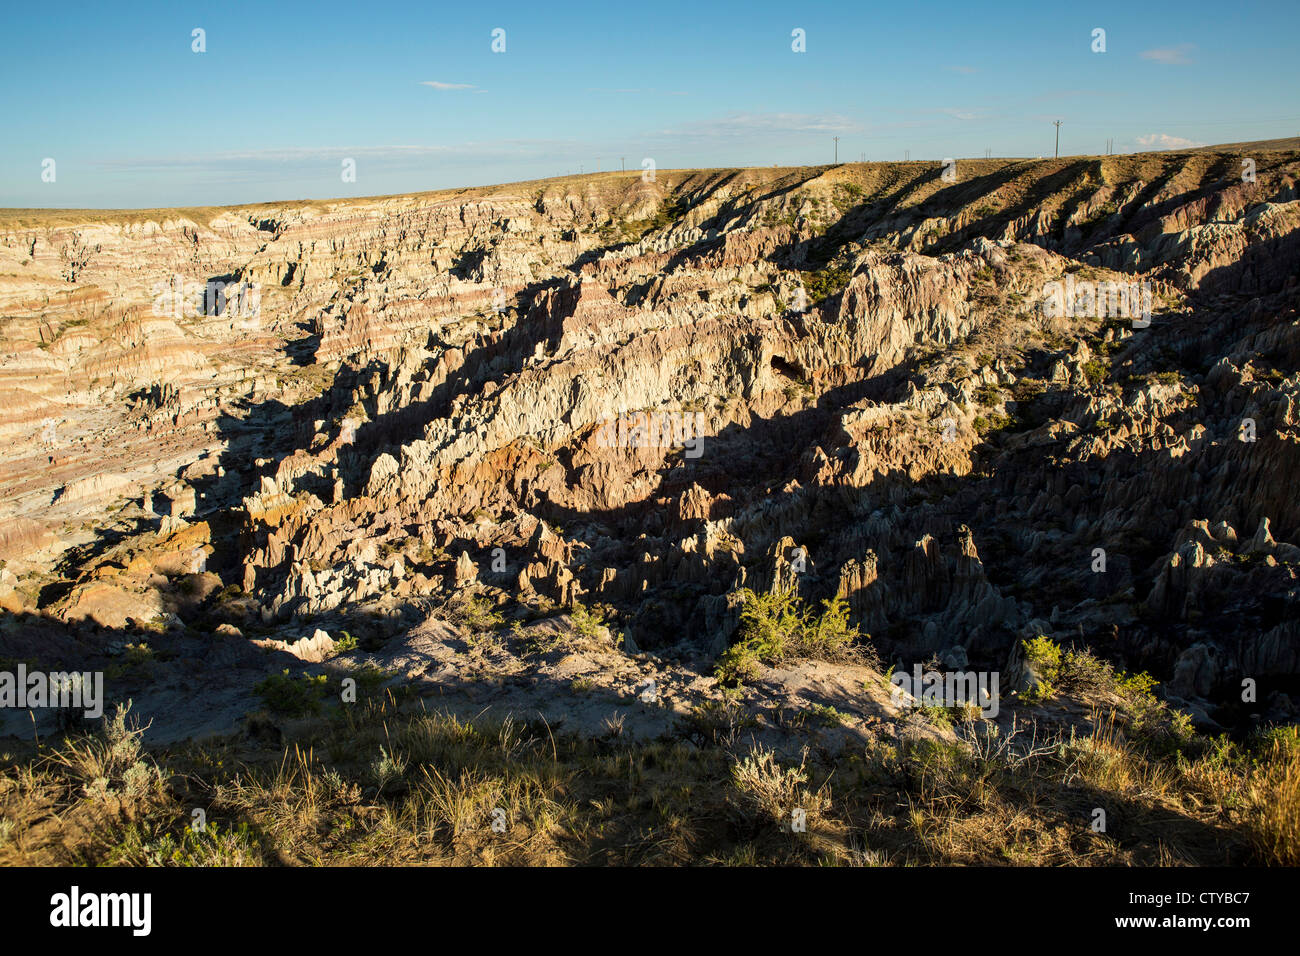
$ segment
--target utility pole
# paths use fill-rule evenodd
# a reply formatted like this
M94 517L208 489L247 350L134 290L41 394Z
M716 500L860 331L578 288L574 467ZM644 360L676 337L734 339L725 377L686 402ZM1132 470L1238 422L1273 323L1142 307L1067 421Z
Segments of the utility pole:
M625 156L620 158L622 170L624 172L626 171L625 166Z
M991 148L986 148L985 153L986 160L987 159L991 158Z
M1056 129L1056 137L1055 158L1059 158L1059 128L1062 122L1059 120L1053 122Z
M862 153L861 154L861 162L864 163L866 162L866 153L864 152Z
M837 165L838 161L838 144L839 136L833 137L835 146L834 147L834 161Z
M910 150L905 150L905 161L910 161Z

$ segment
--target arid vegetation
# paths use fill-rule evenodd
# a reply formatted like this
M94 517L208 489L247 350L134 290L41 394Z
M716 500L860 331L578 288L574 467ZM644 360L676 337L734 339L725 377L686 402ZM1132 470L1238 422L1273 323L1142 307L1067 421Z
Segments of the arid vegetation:
M1292 730L1263 733L1244 742L1180 736L1166 724L1153 728L1132 711L1097 712L1090 732L1052 737L1021 723L1008 732L978 720L958 724L955 740L874 741L829 760L809 752L780 754L751 742L723 709L697 714L660 740L623 740L616 724L594 739L554 733L542 722L469 723L430 711L404 694L373 690L355 705L297 719L266 714L256 720L284 735L280 745L258 746L266 734L145 753L128 714L113 715L97 733L2 756L0 861L11 864L172 865L391 864L918 864L1110 865L1252 863L1294 865L1300 797L1300 741ZM1093 828L1098 809L1105 813L1104 833Z

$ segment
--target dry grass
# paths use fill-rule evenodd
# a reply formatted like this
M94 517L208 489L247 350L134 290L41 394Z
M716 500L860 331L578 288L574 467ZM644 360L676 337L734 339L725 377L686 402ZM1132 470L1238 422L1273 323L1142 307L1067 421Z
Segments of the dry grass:
M807 822L814 823L830 803L828 790L824 787L812 792L808 789L807 756L805 751L798 766L782 767L773 751L754 746L751 752L732 767L732 778L740 799L739 803L760 819L778 825L789 825L794 810L805 813Z
M1248 800L1252 815L1252 835L1254 844L1262 861L1271 865L1300 866L1300 747L1294 733L1274 739L1266 758L1251 777L1248 792Z
M755 744L750 733L709 735L684 725L681 738L637 742L611 731L598 739L559 735L543 724L471 722L425 711L419 702L378 691L373 698L325 716L280 721L286 744L271 749L244 738L145 754L127 713L116 714L97 735L65 740L55 751L8 757L0 782L0 863L119 865L683 865L832 864L1194 865L1261 862L1295 865L1300 835L1300 749L1285 735L1241 744L1204 740L1171 754L1135 735L1121 717L1097 717L1089 733L1050 738L1022 726L1000 731L976 720L957 728L966 740L953 743L872 738L864 748L838 755L786 754ZM1092 829L1098 807L1106 812L1105 831ZM791 827L801 809L806 827Z

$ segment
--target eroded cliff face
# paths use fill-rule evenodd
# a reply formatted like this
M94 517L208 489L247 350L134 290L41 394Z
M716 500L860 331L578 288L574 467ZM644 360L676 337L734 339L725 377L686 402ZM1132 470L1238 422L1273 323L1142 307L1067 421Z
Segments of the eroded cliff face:
M1201 717L1235 722L1242 678L1267 681L1273 713L1292 714L1285 691L1300 673L1299 423L1300 157L1282 152L1257 156L1257 181L1243 184L1236 156L1197 152L1036 162L962 161L951 184L936 163L881 164L592 176L413 196L155 214L11 214L0 233L0 433L8 449L0 469L0 602L56 619L77 648L139 628L183 630L197 649L206 635L292 642L316 629L392 635L426 622L457 591L486 596L510 614L605 604L632 649L707 664L735 635L738 589L795 586L809 601L841 594L888 662L949 656L1002 669L1021 639L1042 633L1153 672ZM227 283L228 301L199 305L170 291L211 280ZM239 288L257 290L256 310L236 301Z

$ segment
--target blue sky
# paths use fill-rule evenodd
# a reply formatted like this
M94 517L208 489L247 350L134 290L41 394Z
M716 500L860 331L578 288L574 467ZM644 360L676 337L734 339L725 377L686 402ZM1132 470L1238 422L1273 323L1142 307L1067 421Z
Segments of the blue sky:
M1061 119L1061 154L1101 153L1110 137L1119 151L1300 135L1299 4L1292 0L1262 2L984 3L637 3L389 4L324 1L312 3L133 3L9 4L0 38L0 206L129 207L218 204L379 194L530 179L653 162L660 168L831 162L838 135L840 160L1005 156L1052 155L1054 119ZM1091 52L1093 29L1106 30L1106 53ZM806 31L806 53L791 51L795 28ZM194 28L205 30L206 53L192 52ZM495 28L505 29L505 53L490 49ZM55 159L55 182L42 182L42 162ZM342 181L343 160L355 160L356 182Z

